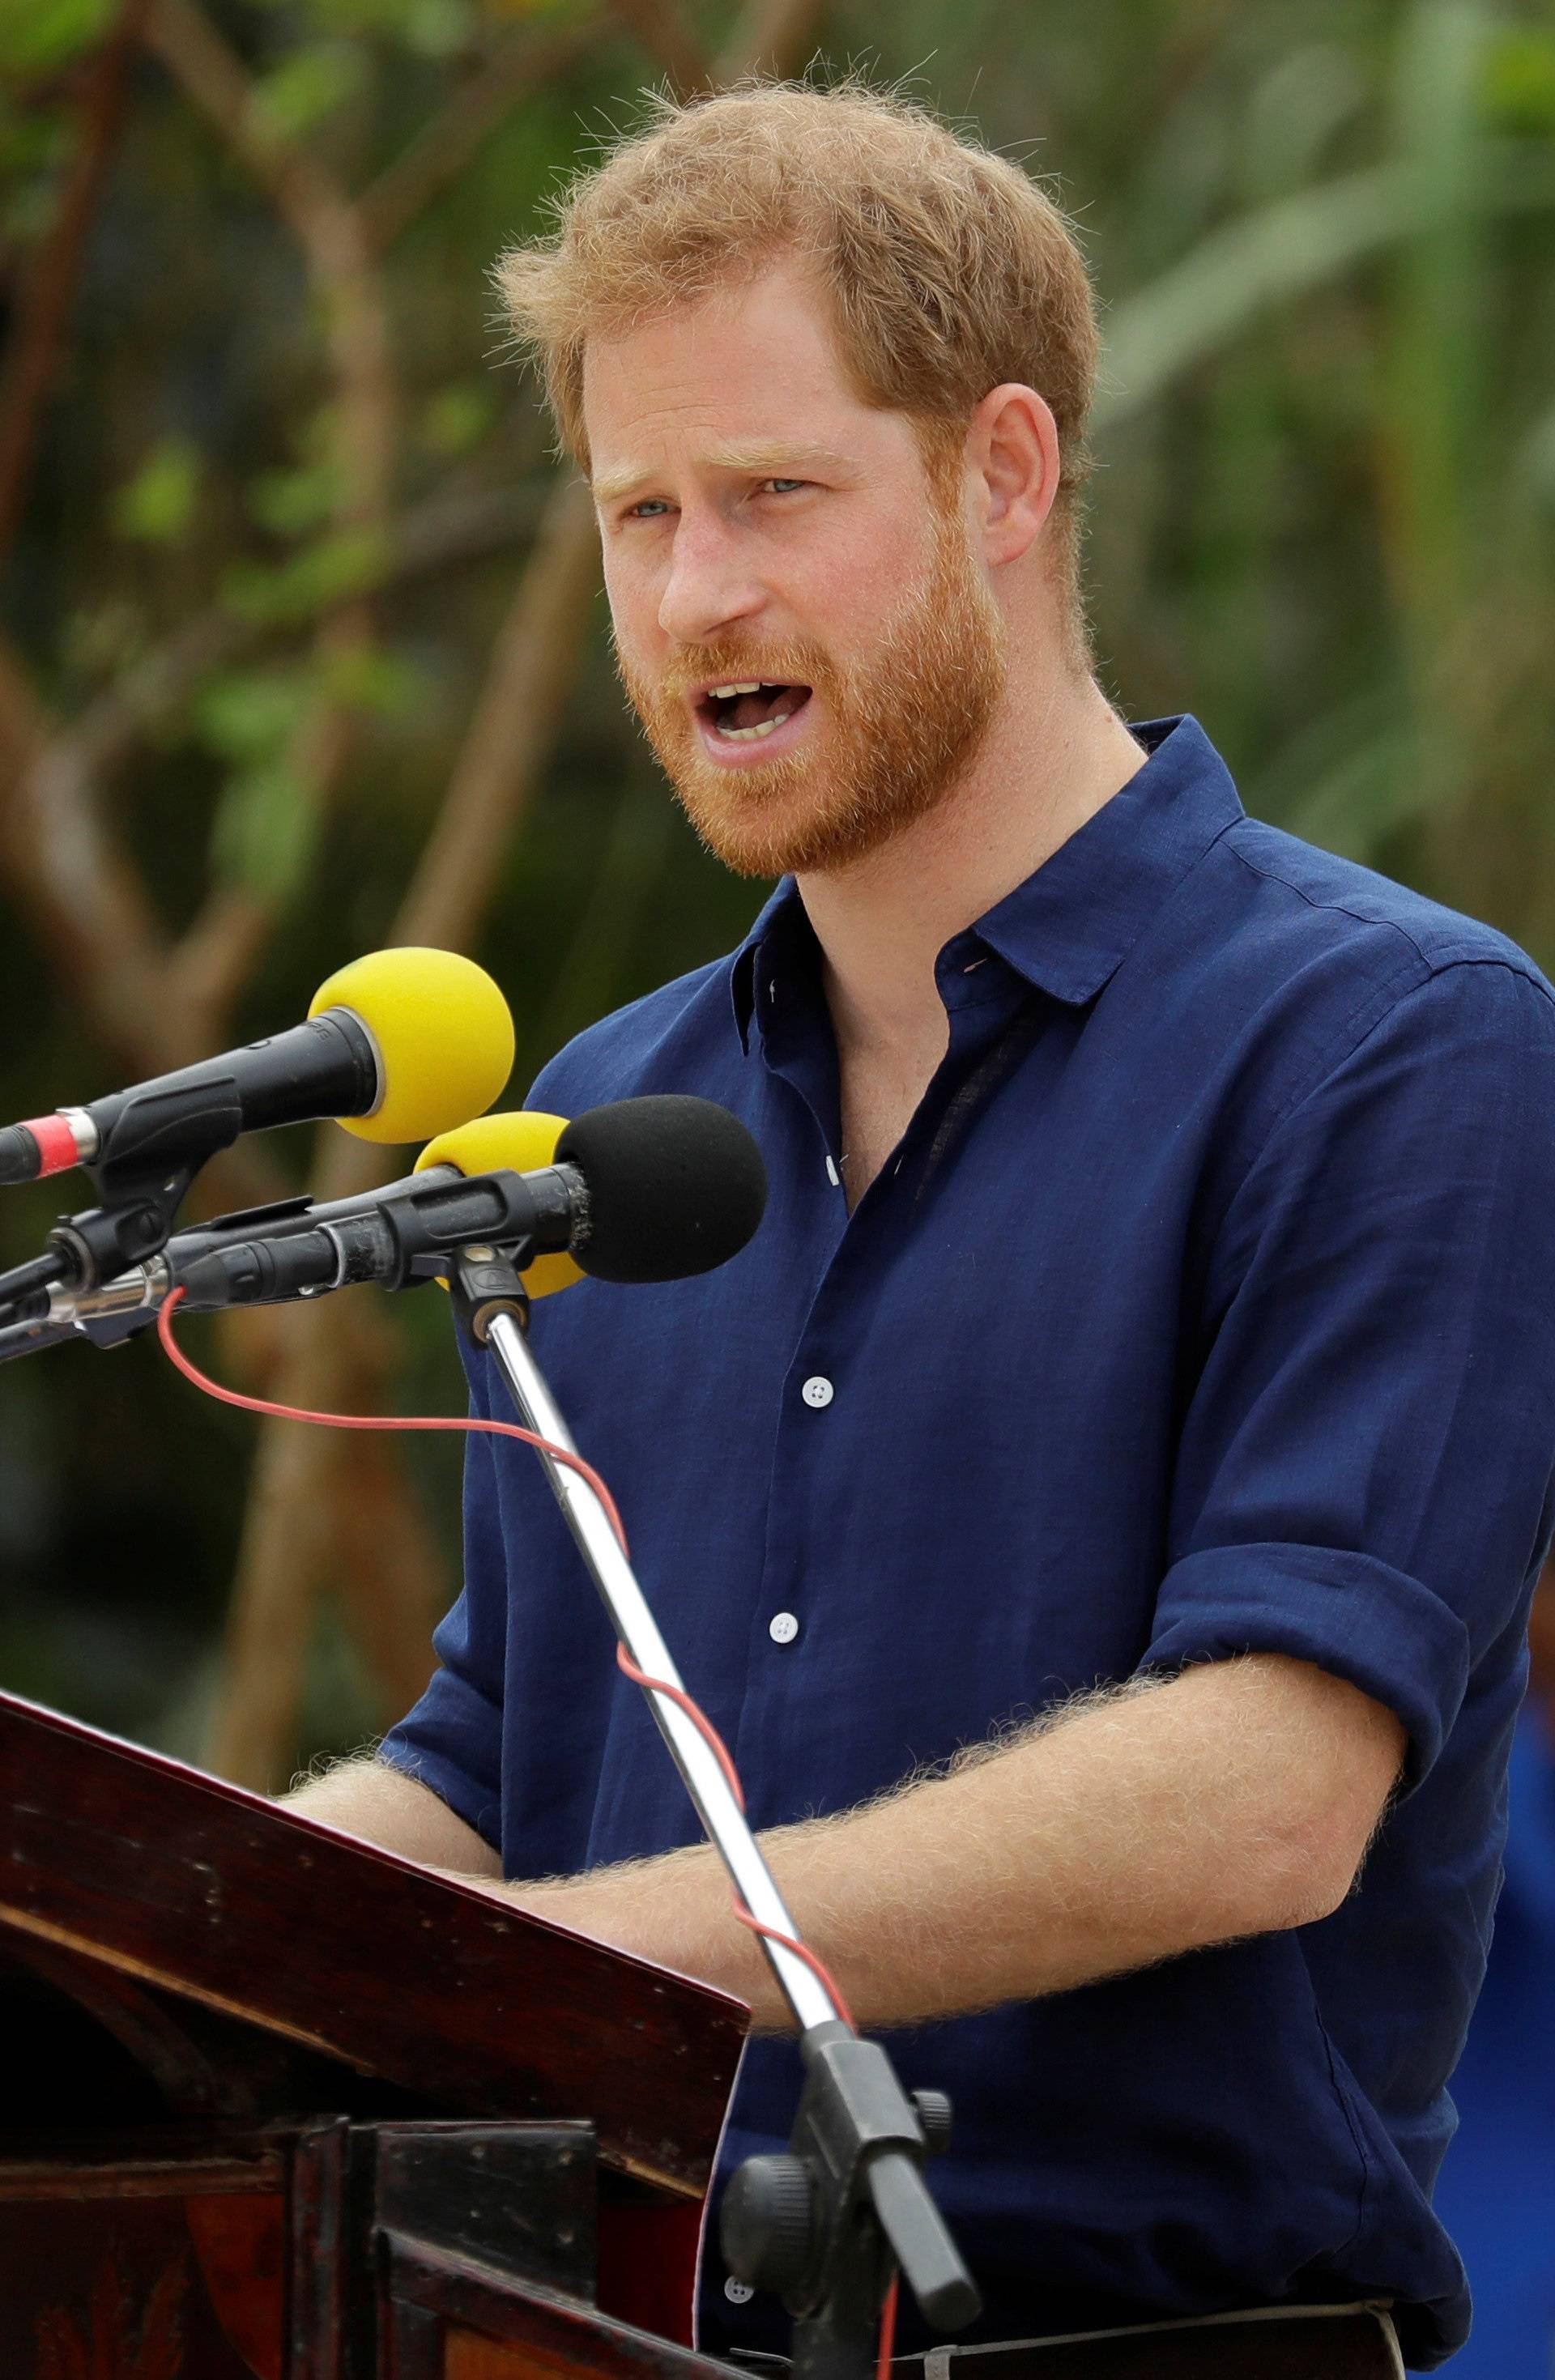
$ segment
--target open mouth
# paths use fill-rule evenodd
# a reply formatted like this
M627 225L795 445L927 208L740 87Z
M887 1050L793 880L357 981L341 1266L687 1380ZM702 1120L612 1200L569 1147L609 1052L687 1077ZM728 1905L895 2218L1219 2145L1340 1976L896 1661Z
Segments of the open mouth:
M804 685L743 680L709 690L699 698L696 710L706 727L722 741L754 743L769 736L809 702L812 689Z

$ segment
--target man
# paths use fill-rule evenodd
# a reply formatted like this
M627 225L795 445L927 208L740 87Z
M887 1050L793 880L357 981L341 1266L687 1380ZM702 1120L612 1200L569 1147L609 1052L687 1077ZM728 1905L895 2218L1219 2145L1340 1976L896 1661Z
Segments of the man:
M784 880L739 951L604 1020L545 1068L532 1100L563 1113L637 1092L699 1092L749 1122L771 1177L767 1220L741 1257L699 1281L650 1290L582 1284L535 1309L536 1352L624 1510L638 1569L689 1682L733 1748L780 1885L866 2027L889 2028L903 2079L950 2090L957 2136L933 2183L985 2289L984 2338L1030 2338L1260 2308L1388 2300L1409 2357L1437 2362L1466 2327L1463 2270L1427 2201L1452 2117L1445 2088L1483 1966L1528 1592L1549 1536L1555 1385L1555 1003L1531 963L1493 933L1246 820L1222 766L1191 719L1126 729L1093 681L1077 587L1075 501L1097 341L1086 271L1063 220L1025 176L905 106L868 93L756 87L662 116L569 194L557 239L506 260L505 293L597 504L620 674L686 814L730 867ZM304 1806L577 1928L739 1991L757 2013L725 2162L785 2136L799 2079L783 2010L586 1586L538 1465L483 1439L468 1456L466 1591L437 1635L443 1668L380 1755L309 1788ZM700 2334L714 2350L784 2346L780 2311L726 2278L711 2256ZM485 1358L469 1357L477 1410L505 1410Z

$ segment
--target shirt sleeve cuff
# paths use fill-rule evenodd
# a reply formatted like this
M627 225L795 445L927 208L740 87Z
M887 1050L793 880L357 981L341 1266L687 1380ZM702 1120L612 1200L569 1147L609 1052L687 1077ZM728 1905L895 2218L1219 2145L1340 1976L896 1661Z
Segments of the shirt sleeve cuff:
M1197 1661L1258 1652L1301 1658L1355 1685L1398 1716L1410 1739L1403 1791L1412 1791L1431 1769L1462 1704L1469 1670L1469 1641L1464 1621L1438 1594L1415 1578L1364 1553L1302 1544L1262 1542L1212 1548L1188 1554L1169 1570L1158 1598L1156 1632L1141 1670L1177 1670Z
M474 1773L456 1747L468 1748L470 1734L470 1692L443 1670L436 1671L416 1707L382 1740L377 1756L431 1789L492 1849L501 1852L500 1789Z

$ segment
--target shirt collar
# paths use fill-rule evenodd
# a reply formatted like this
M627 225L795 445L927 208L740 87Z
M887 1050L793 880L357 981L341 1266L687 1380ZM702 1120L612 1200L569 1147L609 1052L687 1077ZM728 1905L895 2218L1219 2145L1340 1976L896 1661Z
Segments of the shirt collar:
M1030 983L1066 1003L1085 1004L1099 991L1178 883L1224 830L1245 815L1232 778L1197 721L1184 715L1146 722L1130 729L1148 756L1137 773L1037 869L967 929ZM732 959L731 988L735 1025L747 1051L756 965L798 932L813 940L796 881L785 876L769 899Z

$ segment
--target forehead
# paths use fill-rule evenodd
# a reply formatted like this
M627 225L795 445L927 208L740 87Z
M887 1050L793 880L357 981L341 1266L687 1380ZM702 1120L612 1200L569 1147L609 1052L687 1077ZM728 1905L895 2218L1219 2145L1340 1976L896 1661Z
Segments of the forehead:
M585 353L582 396L595 493L602 500L644 472L686 463L791 458L798 445L835 460L864 459L882 443L911 443L907 419L865 402L843 364L825 297L799 267L784 261L747 284L718 290L614 337L590 340Z

